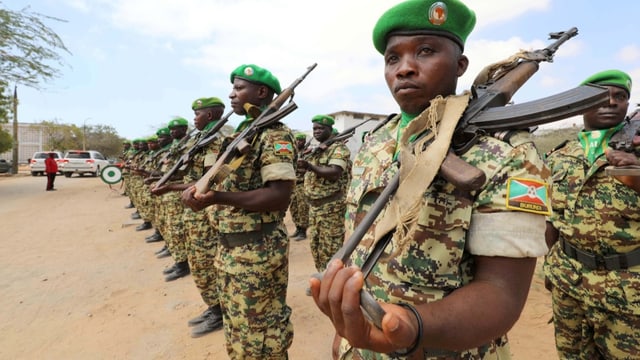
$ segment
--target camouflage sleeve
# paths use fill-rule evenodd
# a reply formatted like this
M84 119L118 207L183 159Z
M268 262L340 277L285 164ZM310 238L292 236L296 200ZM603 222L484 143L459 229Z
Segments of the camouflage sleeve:
M286 128L278 128L276 129L268 129L261 134L262 149L260 158L261 166L260 170L263 183L270 181L281 180L288 180L295 181L296 177L294 165L295 153L293 142L293 138L290 133Z
M536 257L545 255L548 251L545 241L545 215L550 214L549 192L550 173L532 142L522 141L515 144L500 143L494 138L486 144L491 159L477 164L487 175L487 185L479 192L472 214L470 227L467 236L467 247L472 254L484 256L525 257Z
M348 148L343 144L338 144L333 151L330 159L327 165L336 165L340 167L344 170L347 168L348 163L350 159L350 152Z

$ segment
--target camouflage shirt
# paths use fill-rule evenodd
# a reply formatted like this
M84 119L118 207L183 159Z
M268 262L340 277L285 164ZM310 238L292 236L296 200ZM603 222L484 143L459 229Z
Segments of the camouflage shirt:
M323 151L314 152L307 160L312 164L322 166L336 165L343 169L341 177L336 181L332 181L321 177L312 171L307 171L305 175L304 184L305 194L307 198L312 200L324 198L343 190L343 185L349 177L348 171L348 167L350 160L350 150L341 142L333 142L328 148Z
M550 154L546 160L552 171L553 186L552 199L553 214L549 219L562 238L579 249L598 255L604 256L629 252L640 248L640 195L613 177L606 175L604 168L609 165L604 155L599 156L591 167L586 159L579 141L570 141L562 148ZM557 243L546 258L545 273L555 286L575 298L583 300L590 306L594 306L618 312L625 312L640 316L640 265L622 271L589 270L579 262L568 257Z
M253 142L251 150L246 154L239 167L220 183L214 190L219 191L249 191L262 188L267 181L286 180L295 181L296 177L294 164L296 157L296 152L292 133L290 129L283 124L279 123L270 128L266 129L259 134L257 139ZM213 217L218 223L218 228L221 233L236 233L260 230L261 224L282 221L285 215L285 211L255 212L231 206L218 206Z
M545 214L549 209L547 196L549 172L539 156L532 142L522 136L514 136L509 144L492 137L484 136L461 157L486 173L487 180L480 190L469 193L458 190L438 175L422 195L422 202L408 242L400 248L395 236L367 279L368 290L378 300L391 303L402 302L416 304L432 302L442 298L473 280L473 255L517 257L535 257L544 255L547 250L544 238ZM353 163L352 179L347 196L347 239L399 168L394 161L399 116L373 133L368 134ZM361 267L372 245L376 224L374 223L350 259ZM482 347L466 351L461 358L482 357L496 353L506 342L506 336ZM537 206L522 206L522 191L537 190ZM351 349L367 359L388 358L388 356ZM522 183L530 186L523 189ZM529 212L532 207L537 213Z

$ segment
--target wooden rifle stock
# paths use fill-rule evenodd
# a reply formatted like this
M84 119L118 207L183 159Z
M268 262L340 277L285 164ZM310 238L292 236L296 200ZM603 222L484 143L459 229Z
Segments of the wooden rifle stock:
M218 131L228 122L229 118L233 113L232 110L225 115L210 129L206 132L200 140L185 153L183 153L173 167L160 177L154 186L154 188L158 188L163 185L173 177L175 173L187 163L195 151L207 145L213 141Z
M250 149L250 144L258 133L263 129L275 123L297 109L297 105L292 100L295 89L318 64L315 63L308 67L305 73L294 81L291 85L282 91L267 107L258 117L251 121L247 127L238 134L235 137L227 146L224 152L220 154L215 164L196 182L195 186L197 194L203 194L209 191L213 185L219 183L240 165L244 156ZM282 106L288 100L290 101L283 108Z

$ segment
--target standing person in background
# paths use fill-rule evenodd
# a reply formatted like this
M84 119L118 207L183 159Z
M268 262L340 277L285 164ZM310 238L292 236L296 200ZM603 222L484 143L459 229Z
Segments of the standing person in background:
M342 141L333 142L325 148L322 144L333 136L333 129L334 119L326 115L316 115L312 119L314 138L320 143L319 147L297 161L297 167L306 171L304 183L305 197L309 205L310 243L311 251L317 271L323 271L331 257L339 250L343 243L345 231L344 220L346 208L344 186L350 176L347 172L350 160L350 151Z
M260 359L283 360L288 359L288 350L293 340L293 326L291 322L291 309L286 303L289 271L289 241L284 223L284 218L295 184L296 177L294 163L296 156L293 134L282 122L277 122L260 131L237 167L212 190L204 194L196 194L194 186L182 193L183 203L196 211L215 204L214 213L210 218L216 221L220 242L216 265L220 279L220 302L222 309L227 352L231 359ZM254 118L249 114L246 105L252 105L263 111L272 101L275 94L281 92L279 80L269 71L254 64L238 66L231 74L232 90L229 96L235 114L247 116L236 129L236 134L245 129Z
M54 156L56 156L52 151L45 160L45 171L47 175L47 180L46 191L55 191L54 184L56 175L58 171L58 166Z
M405 174L391 199L364 235L346 264L339 259L331 261L321 280L310 278L311 292L318 307L332 322L337 334L334 344L335 359L510 359L510 352L506 334L519 317L527 298L537 258L547 253L544 234L545 215L550 211L547 197L549 173L527 132L516 132L508 142L487 134L480 137L461 158L485 173L486 181L477 189L469 191L458 188L423 163L436 154L443 160L449 147L435 148L426 143L424 153L412 152L414 141L425 141L434 135L451 137L469 101L470 93L456 95L457 79L465 73L470 60L463 54L465 42L475 23L475 13L459 0L408 0L395 5L381 16L373 30L374 47L384 57L384 75L389 89L401 112L375 131L368 133L353 162L352 178L347 197L347 239L398 172ZM361 310L360 293L364 288L385 311L379 328L368 321ZM379 261L374 262L366 281L360 268L379 240L383 245L388 238L389 242L382 250ZM536 197L520 196L534 189ZM397 203L400 194L409 204ZM421 133L426 137L415 140Z
M584 128L577 137L549 154L546 160L551 169L553 180L552 202L553 212L547 222L547 242L551 249L545 260L544 269L547 285L551 289L556 346L560 359L640 359L640 196L639 192L640 176L632 176L629 185L605 173L605 166L640 165L640 161L635 154L608 148L610 138L625 126L631 88L631 77L620 70L606 70L590 76L581 84L596 84L608 88L610 99L608 105L583 113Z
M309 225L309 207L304 194L304 178L306 170L299 167L296 170L296 185L289 208L293 222L295 226L295 232L290 236L293 240L298 241L303 240L307 238L306 232ZM305 152L306 136L304 133L299 133L295 135L296 147L300 156Z

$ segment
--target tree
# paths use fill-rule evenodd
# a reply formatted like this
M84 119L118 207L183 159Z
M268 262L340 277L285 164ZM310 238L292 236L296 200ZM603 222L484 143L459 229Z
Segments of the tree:
M40 90L42 81L47 81L59 76L60 72L55 65L63 65L61 52L70 53L58 35L43 23L47 20L65 22L67 21L33 12L27 7L19 11L13 11L4 8L4 4L0 1L0 78L7 84L17 83Z

